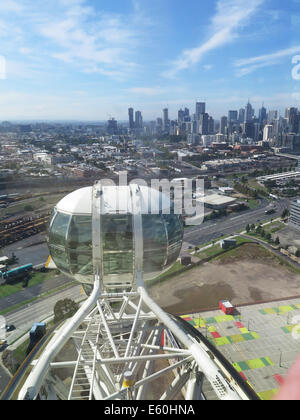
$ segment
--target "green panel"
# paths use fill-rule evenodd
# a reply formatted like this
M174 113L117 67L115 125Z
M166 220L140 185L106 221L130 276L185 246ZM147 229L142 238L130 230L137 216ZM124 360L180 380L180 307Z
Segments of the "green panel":
M233 363L234 368L236 369L238 373L242 372L242 368L240 367L239 363Z
M216 319L213 317L209 317L211 318L206 318L206 323L209 324L216 323Z
M262 309L258 311L263 315L266 315L266 312Z
M242 371L247 371L251 369L247 363L248 362L241 361L243 362L240 362L238 363Z
M221 346L225 345L230 344L230 342L227 337L222 337L214 339L216 346Z
M288 312L293 311L293 308L292 307L288 305L289 306L281 306L277 309L279 309L281 313L285 313Z
M262 368L266 366L264 362L260 359L251 359L253 360L249 360L246 362L250 368L251 369L255 369Z
M274 389L272 390L266 391L257 393L261 400L272 400L278 392L278 389Z
M247 334L242 334L243 338L247 341L253 340L255 338L249 333Z
M222 316L216 316L215 319L217 323L220 323L232 321L234 320L234 317L230 315L224 315Z
M238 335L234 335L230 336L230 338L233 343L237 343L245 341L243 336L240 334L236 334Z
M282 330L286 333L290 333L290 332L287 327L282 327Z
M271 314L275 314L278 312L273 308L267 308L264 310L266 314L270 315Z
M265 357L261 358L261 359L265 365L266 366L274 366L274 364L270 358L268 357Z

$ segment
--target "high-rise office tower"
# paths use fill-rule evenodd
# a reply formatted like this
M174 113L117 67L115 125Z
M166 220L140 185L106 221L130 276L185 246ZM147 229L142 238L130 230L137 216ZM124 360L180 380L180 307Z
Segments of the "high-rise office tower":
M108 119L107 132L112 135L119 133L118 132L118 126L117 121L113 118L109 120Z
M215 131L214 122L213 116L212 118L210 115L208 122L208 130L209 134L213 135Z
M184 123L185 115L185 111L181 109L178 111L178 122L180 125L183 121Z
M261 124L265 121L267 121L267 111L265 107L263 105L261 109L260 107L259 114L259 123Z
M297 108L293 107L291 107L286 109L286 113L285 113L287 121L288 121L289 131L296 134L299 133L300 129L299 124L300 126L300 115Z
M269 141L267 140L271 139L273 132L273 125L267 125L264 127L263 140L265 141Z
M238 120L240 124L244 123L245 115L245 109L243 108L242 107L239 111L239 116Z
M205 114L206 110L206 104L203 102L196 102L196 110L195 115L197 120L199 120L201 114Z
M276 110L270 110L268 114L268 123L270 124L274 122L278 117L278 111Z
M228 118L226 116L222 116L224 117L221 117L220 124L220 133L225 135L226 134L226 130L228 123Z
M253 118L253 109L249 101L248 100L247 106L246 104L245 109L244 122L251 122Z
M133 108L129 108L128 110L129 120L129 129L132 130L134 129L134 110Z
M202 135L208 135L209 133L209 115L206 113L202 113L204 114L200 114L199 125L199 133Z
M168 108L164 108L166 109L163 109L163 130L165 133L169 133L170 123L169 119Z
M238 111L234 110L230 110L229 112L228 110L228 122L237 122L238 120Z

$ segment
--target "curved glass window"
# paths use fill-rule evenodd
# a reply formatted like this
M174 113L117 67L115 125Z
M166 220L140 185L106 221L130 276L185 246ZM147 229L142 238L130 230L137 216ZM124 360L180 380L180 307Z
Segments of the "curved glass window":
M102 219L103 245L103 257L104 275L130 274L132 280L133 266L133 236L132 215L104 215Z
M88 251L92 252L92 220L90 216L72 216L69 230L67 239L68 243L68 247L72 250L76 250L77 252Z
M182 224L180 218L176 215L163 215L164 218L168 235L168 259L167 263L168 265L176 261L182 245L183 233Z
M51 227L49 238L51 245L56 245L65 246L66 236L69 225L70 217L72 216L62 213L58 212L56 215Z
M57 267L61 270L69 273L70 271L70 269L67 254L65 249L60 247L51 246L50 248L51 256Z
M53 217L49 235L49 249L54 262L60 270L73 275L79 281L83 283L93 283L92 216L73 216L58 212ZM105 284L131 284L133 280L134 268L134 252L133 219L131 214L115 214L111 215L103 215L101 219L103 244L103 271ZM143 238L143 269L146 280L153 278L169 267L178 257L182 243L182 224L178 215L155 215L147 214L142 216Z
M166 263L167 255L167 238L165 226L161 215L143 215L142 218L143 231L144 245L144 272L148 273L161 271L164 267Z

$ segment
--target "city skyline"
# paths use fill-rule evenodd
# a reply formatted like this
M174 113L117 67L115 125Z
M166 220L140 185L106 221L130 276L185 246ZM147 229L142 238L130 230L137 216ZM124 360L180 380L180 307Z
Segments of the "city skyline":
M257 112L264 101L266 109L277 109L283 116L286 106L299 107L300 97L300 45L298 38L300 23L299 0L289 0L284 3L278 0L215 0L208 3L191 1L188 7L179 1L141 0L122 0L95 2L88 0L53 0L50 7L40 0L8 0L0 5L0 120L60 120L105 121L112 117L120 121L128 121L128 107L142 111L145 122L161 116L162 110L168 108L170 119L176 119L178 109L187 107L194 110L195 101L207 103L207 113L217 119L227 115L228 110L238 110L245 107L248 99Z

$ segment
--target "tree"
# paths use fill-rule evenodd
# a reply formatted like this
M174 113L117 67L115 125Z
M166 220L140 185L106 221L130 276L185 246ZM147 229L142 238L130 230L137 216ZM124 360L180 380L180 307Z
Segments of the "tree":
M280 240L278 236L277 236L275 240L275 244L278 245L280 244Z
M77 311L79 307L77 303L70 299L66 298L66 299L61 300L56 303L54 309L54 322L56 323L65 319L72 317Z
M250 229L250 225L248 223L246 227L246 232L249 233L251 228Z
M300 251L299 247L296 251L295 256L299 258L300 258Z

